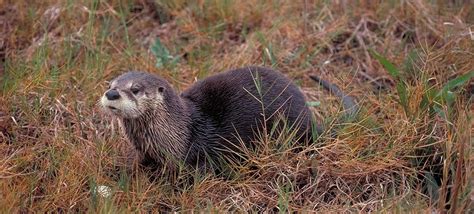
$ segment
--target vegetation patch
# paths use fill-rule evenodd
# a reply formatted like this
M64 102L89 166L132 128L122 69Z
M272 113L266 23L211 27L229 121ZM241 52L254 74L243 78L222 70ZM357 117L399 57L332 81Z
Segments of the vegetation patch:
M0 0L0 212L114 212L184 211L291 212L295 211L340 212L404 212L408 211L465 213L473 210L473 142L474 6L464 1L318 1L208 0L204 1L160 0L60 1ZM210 175L203 176L183 171L180 176L182 183L171 183L158 175L151 179L149 173L137 166L134 148L124 138L117 123L103 114L97 104L110 79L127 70L143 70L159 74L181 90L201 78L226 70L248 65L261 65L275 68L295 81L303 90L316 117L326 128L336 130L336 134L324 133L308 146L293 145L291 133L272 139L263 136L260 149L249 152L249 158L242 166L229 166L234 174L231 179ZM340 102L308 78L311 73L335 83L356 98L362 107L360 115L342 122Z

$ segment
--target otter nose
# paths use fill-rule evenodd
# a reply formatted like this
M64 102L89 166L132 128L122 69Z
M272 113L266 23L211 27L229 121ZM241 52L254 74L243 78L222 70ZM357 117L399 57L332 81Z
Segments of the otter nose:
M105 93L105 97L106 96L108 100L116 100L120 98L120 95L118 91L113 89L108 91Z

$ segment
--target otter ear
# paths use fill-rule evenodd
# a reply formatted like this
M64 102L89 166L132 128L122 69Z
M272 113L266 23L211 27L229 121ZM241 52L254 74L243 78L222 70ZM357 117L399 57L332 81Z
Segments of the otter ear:
M164 87L159 86L161 87L158 88L158 92L162 93L164 91Z

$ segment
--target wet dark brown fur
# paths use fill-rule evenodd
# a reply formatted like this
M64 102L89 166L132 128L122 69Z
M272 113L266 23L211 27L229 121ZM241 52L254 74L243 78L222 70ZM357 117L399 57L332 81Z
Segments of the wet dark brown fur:
M206 153L213 157L232 156L233 152L241 153L243 147L254 148L254 143L258 142L257 135L263 133L265 128L268 134L270 129L278 122L283 122L281 117L297 131L297 136L296 140L302 142L310 139L311 119L311 114L309 109L306 105L304 96L297 86L282 74L267 68L257 67L249 67L229 71L212 76L196 83L181 94L182 99L187 101L190 108L192 121L190 125L191 132L190 145L187 161L191 164L198 163L206 157L201 154ZM264 118L267 122L263 124ZM204 159L206 163L210 160Z
M167 81L156 75L143 72L127 72L113 80L111 87L102 99L102 105L112 113L121 118L122 126L127 137L142 155L144 165L161 168L165 167L172 170L180 163L201 169L219 168L221 161L228 160L235 161L241 159L243 152L246 148L252 149L259 141L259 136L277 126L277 131L290 127L296 133L295 142L307 142L311 140L312 132L312 115L299 88L281 73L267 68L259 67L246 67L220 73L206 78L197 82L180 94L176 93ZM335 86L323 81L323 86L344 96ZM351 105L352 100L345 96L343 103ZM113 93L120 98L113 97Z
M114 81L120 86L130 81L139 83L146 88L161 88L160 99L148 100L146 105L137 106L134 110L139 116L130 117L121 115L121 120L126 136L143 156L145 165L158 165L162 166L165 162L184 161L187 165L201 167L210 163L216 163L224 159L234 159L242 153L242 146L253 148L258 140L258 134L264 133L264 126L269 130L274 126L276 121L284 117L287 123L297 130L299 141L308 140L310 135L311 119L311 114L305 103L305 99L298 87L282 74L267 68L257 67L248 67L228 71L208 77L197 82L182 93L178 95L166 81L157 75L141 72L129 72L118 77ZM139 102L124 88L121 93L128 99ZM166 165L173 169L176 164Z

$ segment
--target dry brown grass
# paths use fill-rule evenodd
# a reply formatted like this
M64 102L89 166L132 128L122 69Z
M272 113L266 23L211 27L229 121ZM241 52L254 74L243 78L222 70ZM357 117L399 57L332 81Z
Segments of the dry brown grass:
M440 104L449 115L447 119L418 109L429 87L440 88L450 80L474 69L474 7L467 1L441 1L435 4L424 1L260 1L195 1L147 0L75 1L48 0L42 1L0 0L0 81L0 212L40 212L44 211L103 212L144 212L153 210L272 211L366 212L447 211L458 214L472 209L474 173L473 169L472 108L473 81L456 91L457 97L452 109ZM225 70L251 64L273 66L299 83L310 100L320 100L322 105L313 108L316 116L328 126L338 128L338 136L322 135L316 143L297 153L291 152L286 137L272 141L262 150L252 155L247 165L235 169L238 173L234 179L226 180L214 176L194 177L195 183L176 186L162 179L152 182L146 173L135 165L133 150L120 133L115 122L107 120L95 105L108 80L125 70L136 69L159 73L181 90L200 78ZM357 119L343 125L334 123L339 111L338 101L316 86L306 76L313 72L339 85L362 103L363 110ZM417 60L406 80L410 103L405 109L397 101L396 82L368 51L375 50L401 67L413 50ZM155 66L156 59L149 49L157 37L179 61L159 68ZM95 190L99 184L112 187L112 197L101 197Z

